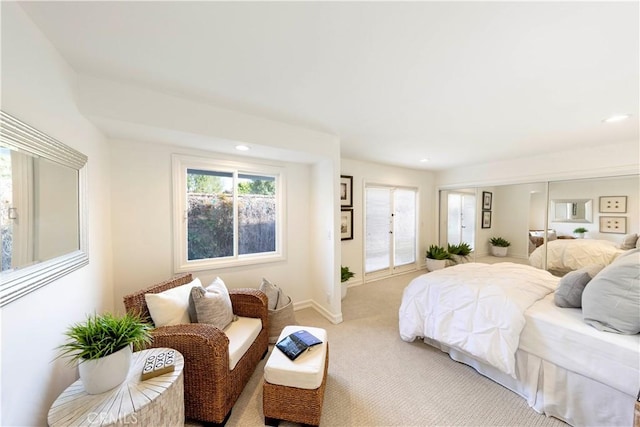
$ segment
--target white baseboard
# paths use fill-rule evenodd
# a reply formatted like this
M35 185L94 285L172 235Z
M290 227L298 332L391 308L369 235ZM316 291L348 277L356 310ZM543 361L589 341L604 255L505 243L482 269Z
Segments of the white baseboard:
M334 324L342 323L343 320L341 312L339 315L335 315L326 310L326 309L312 300L307 300L294 303L294 311L300 310L306 308L311 308L318 312L322 316Z

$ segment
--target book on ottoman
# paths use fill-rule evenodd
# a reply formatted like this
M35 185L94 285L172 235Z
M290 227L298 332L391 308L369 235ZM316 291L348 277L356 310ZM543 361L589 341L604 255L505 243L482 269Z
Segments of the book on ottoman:
M319 339L307 331L305 330L299 330L285 337L275 345L276 347L284 353L287 357L293 361L305 351L314 346L323 343Z

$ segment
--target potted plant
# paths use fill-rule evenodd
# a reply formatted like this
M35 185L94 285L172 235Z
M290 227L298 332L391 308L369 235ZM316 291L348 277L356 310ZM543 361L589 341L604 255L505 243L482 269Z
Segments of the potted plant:
M433 271L445 268L446 264L446 261L451 259L450 253L443 247L435 245L431 245L426 253L426 266L429 271Z
M111 389L122 383L126 379L131 361L132 347L139 349L151 342L150 325L145 322L138 316L127 314L119 317L109 313L99 315L89 315L84 323L77 323L69 327L65 333L67 341L58 347L60 351L60 357L69 357L71 362L78 362L79 374L85 389L90 394L99 394Z
M457 245L448 244L447 251L450 253L452 261L457 264L470 262L469 256L471 249L470 245L464 242L461 243Z
M347 266L341 266L341 284L342 286L341 299L344 299L346 297L348 286L346 282L351 278L355 276L355 273L351 271L349 267Z
M579 227L573 230L574 233L577 238L584 238L584 234L589 230L583 227Z
M505 239L501 237L493 237L489 240L491 247L491 253L493 256L504 257L507 255L508 247L510 246L510 242Z

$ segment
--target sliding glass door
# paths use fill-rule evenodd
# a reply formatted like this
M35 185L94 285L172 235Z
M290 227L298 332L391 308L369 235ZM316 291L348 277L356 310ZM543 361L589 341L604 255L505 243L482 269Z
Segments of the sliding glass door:
M414 268L416 261L417 233L416 221L417 215L417 193L416 189L367 185L365 191L365 272L369 275L388 275L406 269Z

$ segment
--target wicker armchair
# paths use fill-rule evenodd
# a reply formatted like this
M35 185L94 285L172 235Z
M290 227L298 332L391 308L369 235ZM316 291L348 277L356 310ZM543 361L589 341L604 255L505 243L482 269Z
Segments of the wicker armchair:
M187 324L158 327L153 330L153 341L150 347L168 347L178 350L185 358L184 379L185 417L207 423L224 424L231 412L232 408L258 364L268 350L268 300L264 293L256 289L234 289L229 291L234 314L246 317L262 318L262 329L257 338L232 371L229 367L228 339L224 332L214 326L205 324ZM192 274L184 274L124 297L124 304L127 312L140 313L152 322L144 297L145 293L157 293L192 282Z

